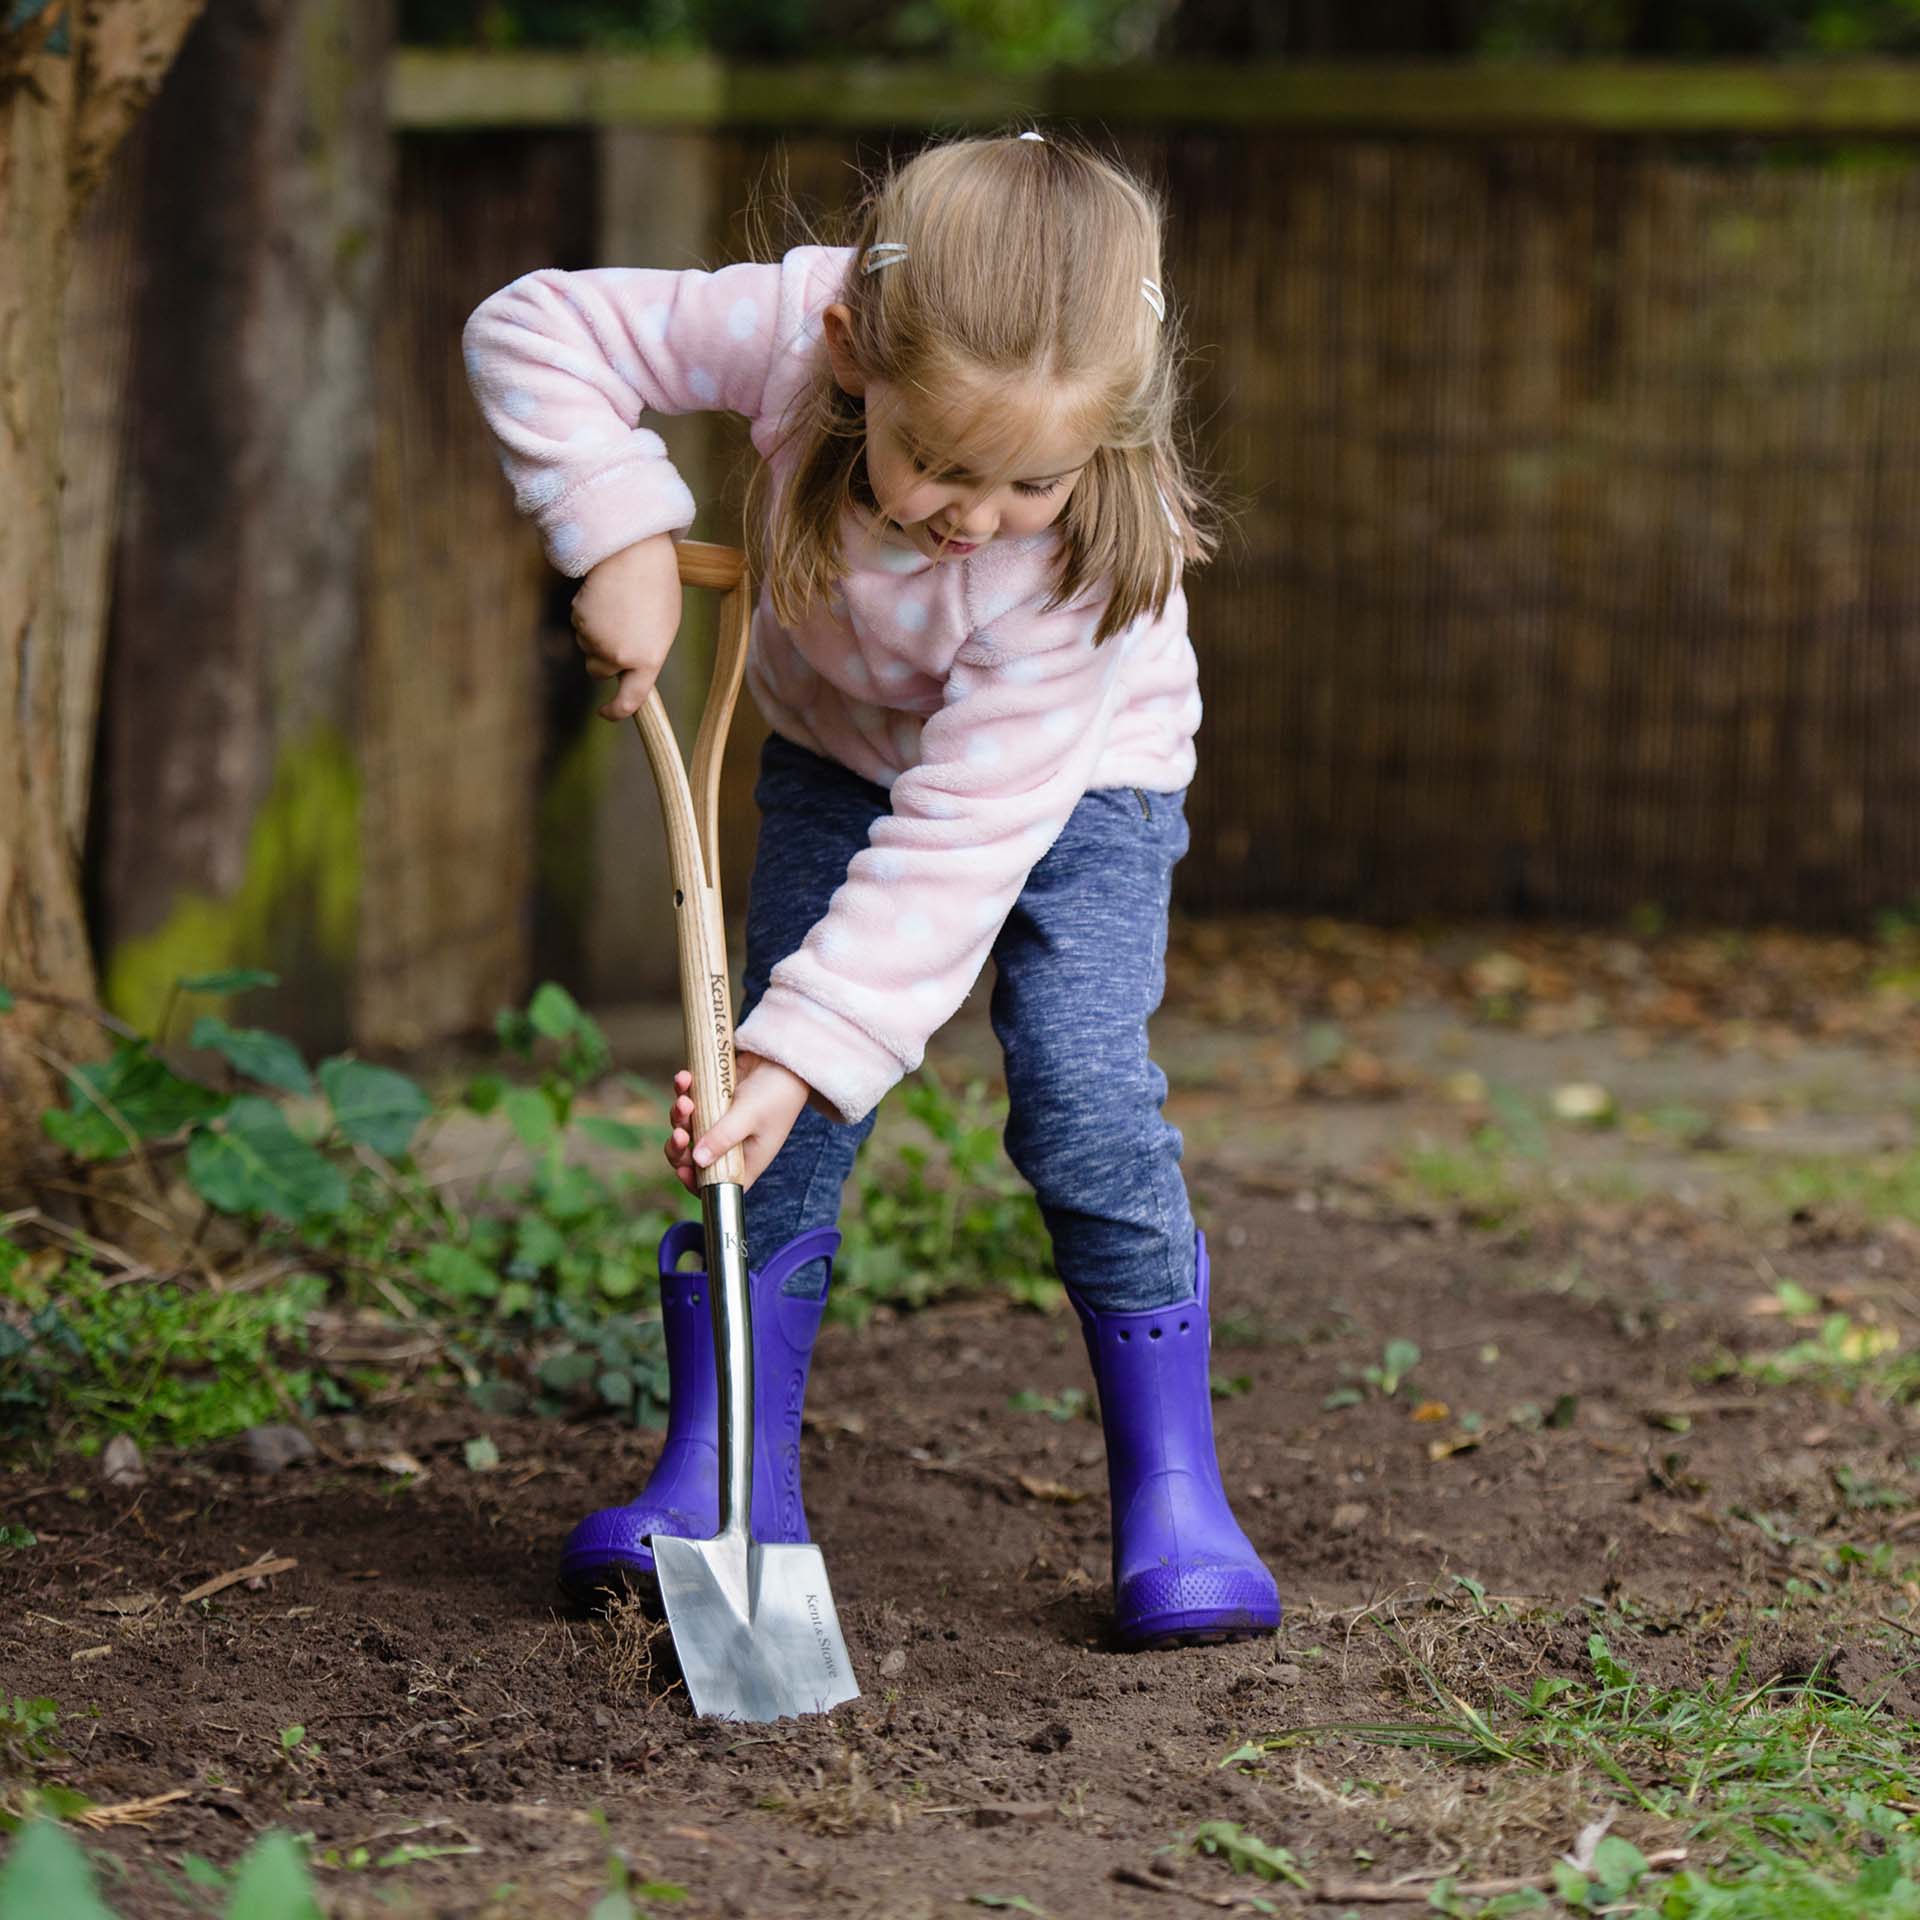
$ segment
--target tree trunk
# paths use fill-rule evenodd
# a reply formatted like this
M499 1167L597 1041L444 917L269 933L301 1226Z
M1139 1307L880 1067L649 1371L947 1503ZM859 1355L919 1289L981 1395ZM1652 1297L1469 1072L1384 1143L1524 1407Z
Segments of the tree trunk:
M0 278L0 983L21 998L0 1020L0 1197L22 1192L39 1157L38 1116L59 1085L53 1060L93 1046L86 1026L39 996L90 1002L94 982L80 903L76 853L64 825L59 546L60 356L64 290L77 214L120 138L157 86L202 0L97 0L70 21L65 6L10 12L0 36L0 258L9 269Z
M138 1026L153 1019L179 973L235 965L267 966L283 979L269 1022L318 1046L344 1039L361 893L355 694L365 604L374 419L373 311L389 193L384 84L392 0L226 0L195 29L150 124L141 243L144 283L132 389L129 474L104 701L99 927L108 1002Z

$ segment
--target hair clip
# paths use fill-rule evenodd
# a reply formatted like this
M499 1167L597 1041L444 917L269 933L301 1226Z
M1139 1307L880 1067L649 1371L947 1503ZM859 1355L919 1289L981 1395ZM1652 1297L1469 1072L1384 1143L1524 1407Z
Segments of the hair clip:
M867 249L863 259L863 274L871 274L885 267L906 260L909 250L904 242L883 242L872 245Z
M1017 136L1019 140L1046 144L1044 137L1039 131L1029 130L1022 132Z
M1158 321L1164 322L1166 309L1164 294L1159 284L1152 279L1143 277L1140 284L1143 296Z

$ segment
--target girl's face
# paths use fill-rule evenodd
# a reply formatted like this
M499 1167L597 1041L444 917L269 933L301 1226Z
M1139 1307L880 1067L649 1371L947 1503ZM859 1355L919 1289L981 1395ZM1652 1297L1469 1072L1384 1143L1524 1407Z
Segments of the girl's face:
M1036 535L1056 521L1097 447L1054 395L1027 387L990 389L936 406L923 394L859 374L845 353L845 308L828 308L825 332L836 378L843 389L865 401L867 475L877 506L922 553L937 559L962 559L996 538Z

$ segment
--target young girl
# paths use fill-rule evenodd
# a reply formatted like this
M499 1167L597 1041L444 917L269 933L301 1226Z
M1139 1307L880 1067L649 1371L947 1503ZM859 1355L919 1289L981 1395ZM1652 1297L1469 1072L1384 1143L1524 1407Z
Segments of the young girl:
M755 1534L779 1542L808 1538L797 1473L800 1408L843 1186L878 1105L995 959L991 1016L1006 1057L1009 1156L1036 1190L1091 1357L1108 1446L1117 1637L1132 1647L1263 1632L1280 1618L1275 1584L1229 1511L1215 1456L1209 1391L1206 1247L1193 1222L1145 1026L1161 997L1171 871L1188 844L1183 811L1201 708L1179 574L1208 548L1175 437L1177 355L1161 286L1159 209L1123 171L1088 152L1027 134L931 147L873 195L851 251L811 247L713 273L622 270L530 273L481 305L465 330L468 371L522 509L536 517L555 566L583 579L573 617L591 673L618 682L602 714L629 717L651 688L680 620L674 541L696 506L643 416L721 407L747 415L761 456L753 518L762 583L747 676L772 729L757 792L762 821L748 917L736 1099L724 1114L695 1116L681 1075L669 1156L683 1180L737 1143L746 1150L749 1244L778 1250L755 1275ZM562 1579L578 1593L652 1572L651 1533L708 1537L717 1527L714 1369L702 1274L676 1271L700 1229L670 1233L660 1264L673 1397L666 1448L639 1498L583 1520L563 1550Z

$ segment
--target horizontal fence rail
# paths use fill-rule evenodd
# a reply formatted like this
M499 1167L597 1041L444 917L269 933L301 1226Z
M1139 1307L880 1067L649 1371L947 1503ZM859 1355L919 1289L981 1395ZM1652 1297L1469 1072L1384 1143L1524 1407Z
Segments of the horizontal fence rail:
M1042 118L1111 126L1191 126L1477 135L1551 130L1624 135L1866 136L1920 131L1920 61L1872 60L1790 63L1565 62L1183 63L1031 74L972 73L928 64L877 62L754 67L707 59L559 53L484 53L402 49L393 65L390 112L396 126L417 130L497 127L816 128L963 128Z

